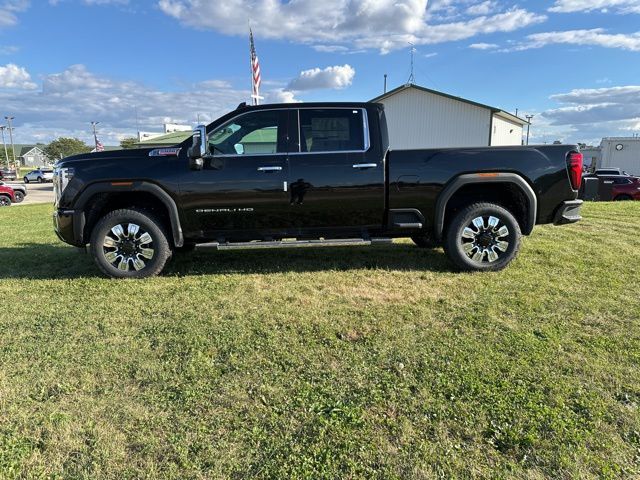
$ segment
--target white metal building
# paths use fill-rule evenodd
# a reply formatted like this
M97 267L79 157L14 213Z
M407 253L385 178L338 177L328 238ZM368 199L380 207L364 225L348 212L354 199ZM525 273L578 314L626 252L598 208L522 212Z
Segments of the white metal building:
M415 85L410 84L399 87L371 100L385 105L391 148L402 149L494 146L523 145L523 131L528 122L514 115L496 108Z
M609 137L603 138L600 146L601 154L601 161L598 167L603 168L609 167L622 169L632 175L640 176L640 138L634 137Z

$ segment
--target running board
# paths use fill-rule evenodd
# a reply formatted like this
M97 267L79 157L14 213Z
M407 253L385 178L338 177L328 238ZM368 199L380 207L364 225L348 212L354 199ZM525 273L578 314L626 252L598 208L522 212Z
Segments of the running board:
M236 242L221 243L214 242L197 245L196 249L211 249L224 250L247 249L293 248L323 246L367 246L379 244L391 244L393 240L390 238L373 238L369 240L359 239L340 239L318 240L300 240L268 241Z

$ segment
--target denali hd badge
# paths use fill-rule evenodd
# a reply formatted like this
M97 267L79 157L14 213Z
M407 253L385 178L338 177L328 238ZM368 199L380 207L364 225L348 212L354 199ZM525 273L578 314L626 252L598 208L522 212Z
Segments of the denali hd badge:
M152 150L149 154L150 157L157 156L177 156L182 148L159 148L161 149L156 149Z
M196 213L233 213L248 212L252 212L255 210L252 208L214 208L212 209L198 209L197 208Z

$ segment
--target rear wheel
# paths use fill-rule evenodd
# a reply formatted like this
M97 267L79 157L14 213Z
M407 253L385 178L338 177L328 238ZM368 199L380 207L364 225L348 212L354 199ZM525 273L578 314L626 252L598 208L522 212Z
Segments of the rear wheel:
M509 211L498 205L489 203L473 204L459 212L453 219L447 229L445 237L445 252L457 267L465 271L496 271L504 269L517 255L521 245L521 232L518 222Z
M621 195L617 195L619 196L615 197L614 201L629 201L633 199L630 195L623 194Z
M21 191L16 190L14 195L15 197L15 202L17 203L21 203L24 199L24 193Z
M162 223L151 213L143 210L131 209L114 210L99 221L92 232L90 250L94 260L103 273L113 278L132 278L136 279L154 276L160 273L171 255L169 244Z
M10 197L9 197L5 195L0 195L0 207L9 206L11 206L12 203Z

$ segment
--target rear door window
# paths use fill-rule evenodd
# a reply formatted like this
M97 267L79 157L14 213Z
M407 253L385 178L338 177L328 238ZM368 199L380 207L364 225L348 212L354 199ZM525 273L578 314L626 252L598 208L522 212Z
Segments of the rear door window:
M315 153L332 152L361 151L365 150L365 134L363 109L299 109L300 127L300 148L301 152Z

